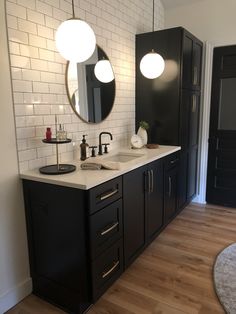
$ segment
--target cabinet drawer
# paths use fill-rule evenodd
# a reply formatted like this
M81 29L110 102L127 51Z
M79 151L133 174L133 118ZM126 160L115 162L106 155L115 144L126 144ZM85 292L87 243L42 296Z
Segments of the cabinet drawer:
M122 236L123 228L122 200L121 199L117 201L97 212L90 217L90 230L91 252L92 259L93 259L100 254L107 248L115 242Z
M122 178L118 177L93 188L89 191L89 208L90 214L94 213L100 209L110 204L115 201L121 197L122 197Z
M123 241L119 240L115 245L106 250L106 252L99 256L92 264L92 276L93 280L92 284L93 298L93 302L95 302L108 288L121 274L123 271Z
M179 153L174 153L170 155L166 157L165 156L164 164L165 170L168 170L175 166L179 164Z

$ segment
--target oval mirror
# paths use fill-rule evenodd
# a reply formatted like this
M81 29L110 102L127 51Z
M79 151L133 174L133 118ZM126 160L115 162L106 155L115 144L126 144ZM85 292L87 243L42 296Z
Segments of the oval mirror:
M114 73L110 62L105 52L97 45L95 51L89 59L81 63L76 63L68 62L66 72L66 88L69 101L75 113L84 121L90 123L98 123L104 120L108 116L112 109L115 97L115 84Z

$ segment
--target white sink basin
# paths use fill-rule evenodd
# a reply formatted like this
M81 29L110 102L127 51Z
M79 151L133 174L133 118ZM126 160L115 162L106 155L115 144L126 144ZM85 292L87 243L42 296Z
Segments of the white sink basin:
M110 161L124 163L131 161L137 158L143 157L145 155L141 154L133 153L126 152L128 153L123 152L119 152L118 154L112 155L108 157L104 158L104 161Z

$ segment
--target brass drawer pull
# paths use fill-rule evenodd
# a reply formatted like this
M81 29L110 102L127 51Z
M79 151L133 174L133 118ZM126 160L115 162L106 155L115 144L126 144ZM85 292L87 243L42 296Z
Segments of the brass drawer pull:
M193 85L197 85L198 81L198 68L195 66L194 65L193 72Z
M113 266L106 272L103 272L102 277L103 279L107 277L110 273L112 273L119 264L119 260L115 262L113 262Z
M101 233L101 236L103 236L110 232L114 229L119 225L119 222L115 222L113 225L106 229L102 231L101 231L100 235Z
M172 189L172 179L169 175L168 181L169 179L169 187L168 196L171 197Z
M100 199L101 201L106 199L112 196L117 193L118 193L118 189L116 189L112 191L107 193L107 192L101 195L100 194Z
M196 112L197 102L196 95L194 94L192 98L192 113L195 113Z
M151 170L151 193L153 193L154 187L154 179L153 170Z

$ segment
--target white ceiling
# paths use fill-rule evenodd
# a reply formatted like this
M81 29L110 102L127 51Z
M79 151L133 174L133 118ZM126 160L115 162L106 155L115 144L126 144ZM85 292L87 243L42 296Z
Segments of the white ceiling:
M165 9L170 9L175 7L180 6L191 4L202 1L204 0L161 0L163 4Z

